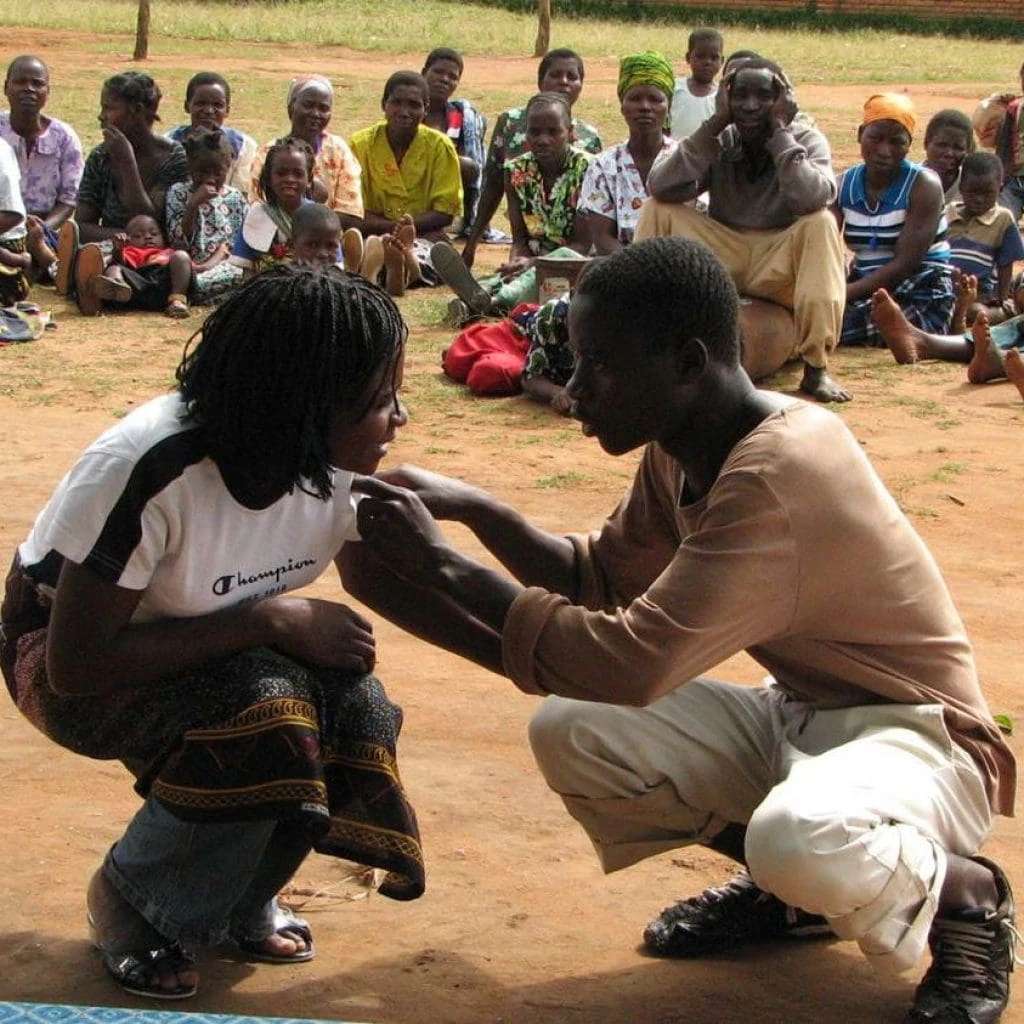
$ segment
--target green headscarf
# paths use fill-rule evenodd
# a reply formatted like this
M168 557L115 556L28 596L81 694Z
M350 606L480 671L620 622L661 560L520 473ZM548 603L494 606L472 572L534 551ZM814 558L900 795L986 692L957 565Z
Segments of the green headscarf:
M646 51L641 53L626 56L621 59L617 91L620 100L632 88L638 85L651 85L663 92L671 102L675 85L675 73L670 63L662 54L654 51Z

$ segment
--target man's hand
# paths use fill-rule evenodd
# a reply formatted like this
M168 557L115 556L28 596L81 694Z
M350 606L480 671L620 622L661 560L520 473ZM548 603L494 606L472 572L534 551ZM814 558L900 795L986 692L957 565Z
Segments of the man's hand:
M776 75L772 79L778 94L770 112L770 121L773 131L788 128L795 116L798 109L792 89L783 79Z

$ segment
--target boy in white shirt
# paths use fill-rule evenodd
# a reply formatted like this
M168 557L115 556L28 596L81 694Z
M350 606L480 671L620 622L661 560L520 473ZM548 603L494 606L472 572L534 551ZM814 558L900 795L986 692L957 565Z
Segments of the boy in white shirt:
M701 28L690 33L685 59L690 68L690 78L676 78L671 110L671 136L679 141L687 137L709 117L714 113L717 90L715 79L722 69L724 40L721 33L715 29Z

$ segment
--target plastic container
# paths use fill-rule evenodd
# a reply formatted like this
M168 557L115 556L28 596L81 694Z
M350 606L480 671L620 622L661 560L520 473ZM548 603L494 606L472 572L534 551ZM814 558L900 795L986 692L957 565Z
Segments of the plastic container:
M567 293L571 293L582 270L590 262L590 258L581 255L574 258L560 258L538 257L535 264L539 299L541 304Z

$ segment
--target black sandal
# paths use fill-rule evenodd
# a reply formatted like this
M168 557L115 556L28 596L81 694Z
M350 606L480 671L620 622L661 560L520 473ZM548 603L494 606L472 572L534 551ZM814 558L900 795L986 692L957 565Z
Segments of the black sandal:
M293 964L307 962L313 959L315 954L311 930L307 922L290 911L277 905L275 900L273 919L273 931L263 939L252 940L235 936L234 940L239 949L251 960L271 964ZM278 935L295 940L300 939L305 942L306 948L290 954L276 954L267 952L263 947L270 935Z
M180 984L174 988L166 988L156 983L157 969L165 966L170 973L179 974L195 969L196 959L177 942L159 949L135 952L115 953L98 948L101 955L104 968L126 993L147 998L163 1000L178 1000L188 998L196 994L198 987L196 983L190 985Z
M173 988L167 988L154 983L159 968L166 967L171 973L178 974L194 970L196 963L195 957L177 942L153 949L118 952L106 948L100 937L93 915L89 911L87 919L93 945L100 954L104 968L126 993L142 997L163 1000L178 1000L188 998L196 994L198 987L197 982L190 985L180 984Z

